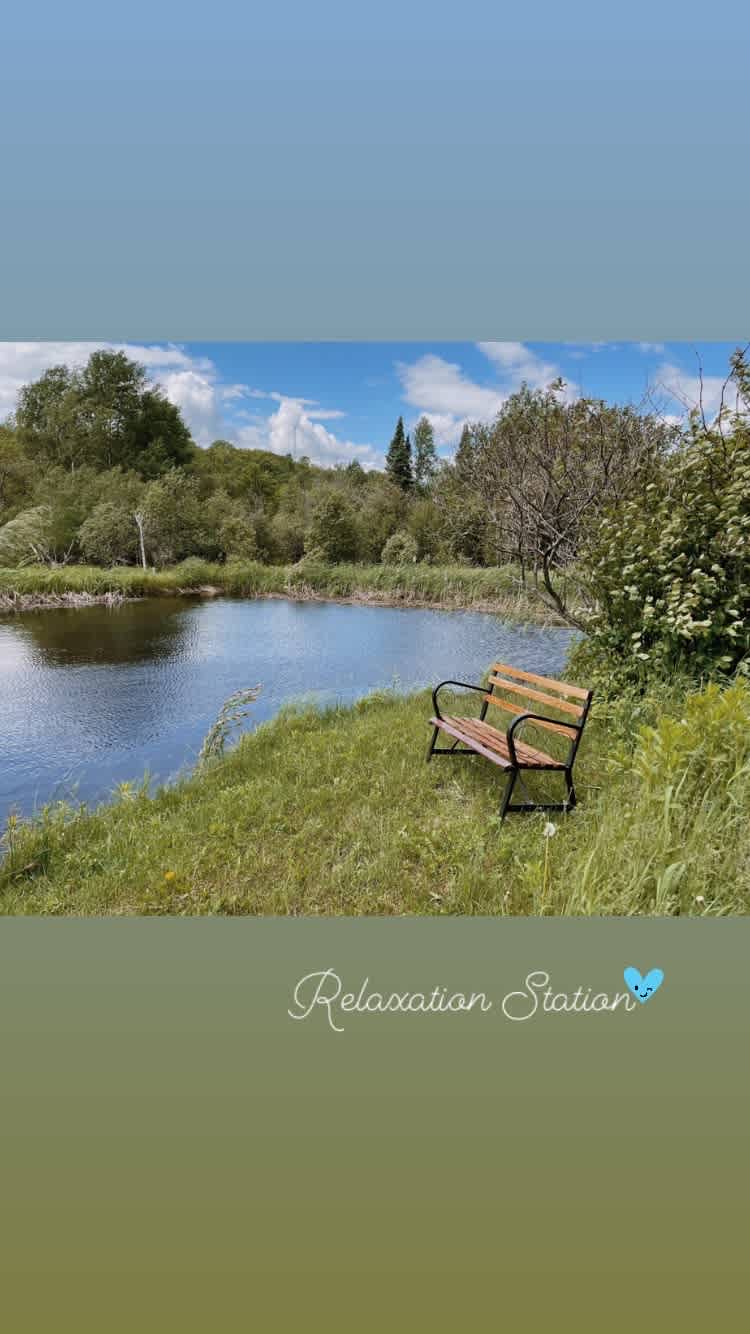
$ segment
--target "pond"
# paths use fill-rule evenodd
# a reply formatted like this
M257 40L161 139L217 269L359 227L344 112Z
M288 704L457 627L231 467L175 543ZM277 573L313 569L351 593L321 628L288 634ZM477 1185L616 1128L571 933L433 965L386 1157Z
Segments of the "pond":
M25 815L55 800L101 802L124 780L141 780L147 771L154 781L165 782L193 767L203 739L226 698L238 689L260 683L263 691L246 724L250 727L273 716L284 702L306 698L321 704L353 700L384 686L409 691L448 677L476 682L494 658L553 677L561 672L573 634L569 630L520 627L483 613L276 600L219 599L211 601L181 598L135 601L113 608L38 611L0 618L0 831L11 809Z

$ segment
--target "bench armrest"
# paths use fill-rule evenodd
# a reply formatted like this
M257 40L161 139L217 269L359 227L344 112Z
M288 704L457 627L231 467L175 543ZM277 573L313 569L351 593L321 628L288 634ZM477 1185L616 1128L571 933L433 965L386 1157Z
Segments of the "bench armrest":
M444 687L450 685L472 690L477 691L483 694L487 694L487 688L483 686L452 680L445 680L438 684L434 689L432 693L433 706L438 719L442 719L437 698L439 691Z
M510 756L513 763L517 765L517 757L514 742L515 730L525 722L536 721L556 723L560 720L534 713L526 712L515 717L508 727L506 735ZM573 722L564 726L575 727L580 736L581 726ZM573 744L577 746L577 738Z

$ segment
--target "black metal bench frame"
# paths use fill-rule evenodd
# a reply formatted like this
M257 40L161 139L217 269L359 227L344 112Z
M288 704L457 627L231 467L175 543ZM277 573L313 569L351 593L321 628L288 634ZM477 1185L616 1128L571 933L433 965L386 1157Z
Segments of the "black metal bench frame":
M434 755L450 755L483 756L508 772L508 780L500 809L500 822L510 812L549 811L566 812L575 807L577 798L571 773L590 708L593 692L587 691L578 723L563 723L564 727L574 732L567 757L564 761L552 761L547 764L525 764L517 752L515 742L517 729L529 721L560 726L561 720L537 713L523 712L515 716L505 732L509 760L504 760L467 736L457 736L452 746L439 748L435 745L440 729L455 735L441 714L438 702L438 693L448 685L478 692L485 696L478 721L484 722L491 696L495 691L495 683L485 686L448 679L439 683L431 693L435 715L432 735L426 756L428 764ZM546 772L560 772L565 778L567 796L563 802L551 803L529 801L512 803L511 798L521 772ZM459 749L459 742L463 742L469 748Z

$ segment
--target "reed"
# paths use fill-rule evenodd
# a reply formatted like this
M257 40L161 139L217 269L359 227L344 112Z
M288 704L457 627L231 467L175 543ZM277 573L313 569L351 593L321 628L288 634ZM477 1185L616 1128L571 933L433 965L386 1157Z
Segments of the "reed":
M493 612L512 620L543 625L560 624L559 619L530 586L523 586L514 567L481 568L416 564L403 566L369 565L325 565L306 561L294 566L270 566L255 562L215 564L193 559L161 571L147 571L134 567L102 568L78 566L58 567L30 566L17 569L0 569L0 610L9 612L56 606L85 606L93 601L114 602L128 598L192 595L197 596L287 597L301 600L324 599L392 605L464 608Z

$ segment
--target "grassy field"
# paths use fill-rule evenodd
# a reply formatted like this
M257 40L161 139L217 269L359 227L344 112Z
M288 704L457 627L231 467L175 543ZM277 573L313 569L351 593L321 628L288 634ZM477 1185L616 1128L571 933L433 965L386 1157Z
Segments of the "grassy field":
M503 780L494 767L477 758L425 762L430 696L374 696L349 709L285 714L261 727L203 773L153 797L126 787L112 804L89 814L50 809L35 827L11 824L5 834L5 859L0 869L0 910L6 913L105 914L724 914L750 911L750 689L741 683L721 692L716 686L691 694L667 687L641 701L596 702L577 763L578 810L553 818L556 834L544 838L545 814L513 815L500 827L497 814Z
M461 566L318 565L306 562L297 566L268 566L255 561L219 565L191 559L173 568L155 572L130 567L102 568L77 566L58 567L32 566L16 569L0 569L0 611L22 610L36 606L85 605L86 601L193 593L224 593L239 596L284 596L304 599L319 598L447 607L466 607L494 612L515 620L538 624L557 624L559 620L532 591L521 588L514 567L480 569Z

